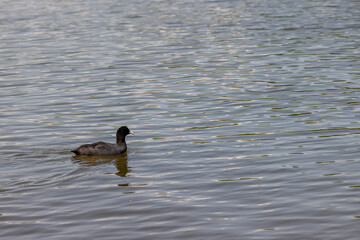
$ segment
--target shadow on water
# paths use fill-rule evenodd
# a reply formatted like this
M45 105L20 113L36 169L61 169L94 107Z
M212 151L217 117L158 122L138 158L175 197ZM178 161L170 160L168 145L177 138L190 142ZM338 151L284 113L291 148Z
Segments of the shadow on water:
M98 166L100 165L113 163L119 172L115 173L117 175L125 178L130 171L128 165L128 157L126 152L122 154L121 155L107 156L88 156L82 155L84 156L74 156L73 155L72 160L74 163L78 163L83 166L89 167L94 166Z

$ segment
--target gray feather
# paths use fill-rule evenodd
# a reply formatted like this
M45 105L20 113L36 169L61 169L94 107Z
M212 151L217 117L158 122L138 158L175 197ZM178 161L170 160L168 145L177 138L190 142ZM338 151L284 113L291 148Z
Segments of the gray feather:
M76 149L72 150L76 155L117 155L125 152L127 148L126 144L125 143L119 144L115 144L103 142L97 142L95 143L82 145Z

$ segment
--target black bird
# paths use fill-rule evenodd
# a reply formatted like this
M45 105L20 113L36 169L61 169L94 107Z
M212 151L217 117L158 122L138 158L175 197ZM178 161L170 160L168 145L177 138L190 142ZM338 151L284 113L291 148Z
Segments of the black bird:
M123 153L127 150L127 146L125 141L125 137L129 134L134 135L134 133L127 128L129 127L123 126L117 130L116 137L116 143L97 142L90 144L85 144L71 151L77 155L117 155Z

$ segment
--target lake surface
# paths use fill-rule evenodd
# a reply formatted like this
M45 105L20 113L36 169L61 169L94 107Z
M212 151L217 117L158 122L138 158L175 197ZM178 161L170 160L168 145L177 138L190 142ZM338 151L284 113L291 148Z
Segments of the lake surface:
M0 238L5 239L222 239L360 239L360 2L356 0L267 1L263 0L227 1L143 1L89 1L27 1L0 1ZM98 141L114 142L117 127L127 125L136 135L127 137L128 153L120 156L106 157L74 157L69 150L82 144Z

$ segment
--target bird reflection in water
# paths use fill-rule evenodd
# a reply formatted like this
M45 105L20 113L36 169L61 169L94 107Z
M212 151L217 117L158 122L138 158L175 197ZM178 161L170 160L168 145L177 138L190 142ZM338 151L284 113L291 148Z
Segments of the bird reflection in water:
M126 177L127 175L130 171L127 162L128 158L127 156L127 152L124 153L120 155L99 156L86 156L88 155L73 156L73 162L79 163L80 165L88 167L101 165L106 164L114 163L114 164L118 171L115 174L122 177Z

